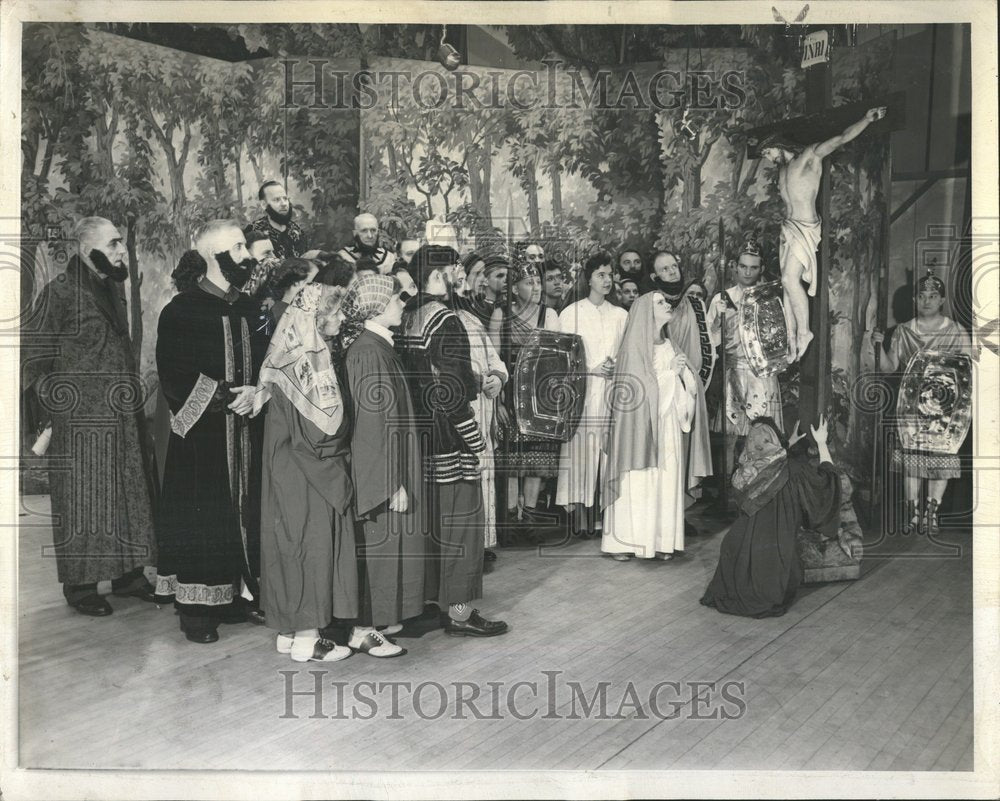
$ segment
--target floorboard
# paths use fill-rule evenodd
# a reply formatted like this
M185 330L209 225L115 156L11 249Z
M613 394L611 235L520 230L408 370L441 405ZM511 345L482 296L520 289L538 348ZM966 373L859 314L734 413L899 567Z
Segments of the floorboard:
M600 556L598 543L575 541L548 549L501 549L496 569L487 576L483 612L509 621L512 633L496 640L470 641L445 637L440 630L399 638L410 652L400 659L382 661L358 655L334 665L297 664L274 652L271 632L248 625L223 626L219 643L202 647L185 641L172 610L112 597L115 614L105 619L84 618L68 608L58 589L54 561L41 553L51 537L46 496L23 498L19 555L19 762L33 768L110 767L163 769L250 768L263 770L398 769L646 769L972 770L972 546L967 534L952 534L962 553L950 556L922 537L886 538L865 561L860 581L806 587L784 617L754 621L722 615L698 602L715 566L723 531L696 515L702 535L689 539L684 556L671 562L618 563ZM350 698L360 688L373 696L386 681L422 689L423 715L414 713L410 692L402 687L396 716L383 686L378 714ZM746 712L731 719L721 714L718 690L725 682L742 682ZM323 689L321 715L313 718L314 698L298 697L287 717L285 685L308 692L318 675ZM472 703L459 715L452 699L437 718L439 685L454 699L456 681ZM681 694L668 688L659 695L662 717L652 713L648 695L657 682L680 682ZM713 705L696 703L690 682L716 683ZM586 715L572 683L598 706ZM513 711L505 698L517 681L522 684ZM602 681L606 690L606 715L597 715ZM338 704L338 683L349 703Z

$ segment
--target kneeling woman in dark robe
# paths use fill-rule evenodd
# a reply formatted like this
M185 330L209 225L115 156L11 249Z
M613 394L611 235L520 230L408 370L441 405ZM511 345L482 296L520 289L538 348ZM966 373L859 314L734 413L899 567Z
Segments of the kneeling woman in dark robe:
M262 599L268 626L277 631L276 649L298 662L332 662L348 657L352 650L321 637L318 630L334 618L354 618L358 612L358 589L350 457L351 429L347 399L325 339L337 335L342 319L339 305L345 289L312 283L302 288L280 319L262 367L255 402L255 413L269 400L264 435L261 537Z
M818 427L810 427L819 452L819 465L809 458L805 445L794 447L805 435L795 432L789 447L772 420L760 417L753 422L731 484L741 513L722 541L717 570L700 602L724 613L758 618L783 615L794 600L802 577L796 534L802 525L834 538L839 524L840 485L827 444L827 423L822 416Z

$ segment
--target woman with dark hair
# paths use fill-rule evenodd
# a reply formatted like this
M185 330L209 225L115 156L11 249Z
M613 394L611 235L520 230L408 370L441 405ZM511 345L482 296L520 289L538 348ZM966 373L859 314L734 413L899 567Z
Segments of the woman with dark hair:
M187 250L180 258L177 265L171 274L175 287L178 293L193 289L197 281L207 270L207 265L204 259L197 250Z
M805 446L794 447L806 435L798 433L798 423L790 440L786 441L771 418L758 418L753 421L731 482L740 513L722 541L716 572L700 602L723 613L758 618L783 615L794 599L802 578L797 539L798 528L804 526L819 532L828 538L835 538L839 524L840 484L827 444L827 423L822 415L818 426L810 429L819 452L819 465L812 461Z
M315 262L296 257L282 259L271 272L264 289L274 299L270 311L275 327L279 323L284 312L295 297L304 286L314 280L319 270L319 266Z
M612 416L602 488L604 519L602 551L623 562L633 557L669 559L684 547L684 472L683 435L690 427L695 405L697 379L691 371L685 355L672 344L666 332L673 310L661 292L651 292L637 299L629 314L611 384Z
M587 297L565 308L558 321L560 331L580 335L584 344L587 376L586 395L582 418L572 438L561 446L556 504L566 508L572 519L573 532L579 536L592 536L601 529L600 506L597 502L598 476L601 460L601 448L606 432L610 410L607 401L609 381L614 373L615 363L628 317L628 313L610 301L609 296L613 290L612 259L607 253L599 253L589 257L584 266L584 277L590 290Z
M945 285L942 280L929 271L927 275L918 281L915 288L917 316L897 326L882 366L886 372L904 371L917 352L929 350L973 355L972 341L967 331L942 312L946 297ZM960 477L960 457L956 454L938 453L901 447L897 440L891 462L893 471L903 473L908 515L905 532L916 529L934 531L938 526L937 511L950 479ZM925 507L921 513L919 502L923 481L927 482ZM877 330L872 333L873 346L878 347L884 340L884 334Z
M481 388L472 366L468 335L456 313L449 307L446 271L458 263L458 254L449 247L424 245L414 255L408 268L419 292L407 304L398 345L408 376L415 414L429 436L421 435L428 530L426 573L427 597L437 602L450 618L445 633L460 636L488 637L507 633L506 622L485 620L470 603L482 595L485 517L480 474L480 456L486 448L472 406Z
M513 392L509 384L501 396L497 415L501 453L497 461L503 464L508 474L505 496L507 513L516 512L517 521L523 524L524 534L531 535L531 512L537 505L543 479L558 477L560 442L527 438L519 432ZM536 328L558 330L558 314L541 303L541 275L533 264L522 262L508 272L511 289L509 303L494 310L489 327L490 339L506 365L509 374L513 375L520 352Z

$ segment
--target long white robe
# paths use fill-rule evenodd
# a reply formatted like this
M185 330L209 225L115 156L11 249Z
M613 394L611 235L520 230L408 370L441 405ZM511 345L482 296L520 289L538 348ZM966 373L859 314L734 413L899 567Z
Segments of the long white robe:
M561 447L556 503L565 506L576 503L589 507L594 505L599 468L602 457L601 445L610 419L607 399L608 381L593 374L608 357L617 357L628 315L623 309L606 301L597 307L588 298L568 306L559 317L559 331L581 335L584 343L586 363L588 373L585 405L581 422L572 439Z
M493 422L495 410L495 399L489 399L482 392L470 403L486 445L485 450L479 454L485 517L484 546L490 548L497 544L496 529L496 503ZM498 375L504 384L508 379L508 371L498 354L481 322L470 312L461 309L458 314L468 334L472 367L481 384L491 373Z
M684 382L670 367L676 353L669 339L654 349L654 368L657 380L659 400L658 428L656 441L657 467L628 471L622 478L620 495L605 511L601 550L607 553L631 553L640 558L653 558L658 553L671 553L684 549L684 471L683 433L689 431L696 404L697 392L695 375L686 369Z

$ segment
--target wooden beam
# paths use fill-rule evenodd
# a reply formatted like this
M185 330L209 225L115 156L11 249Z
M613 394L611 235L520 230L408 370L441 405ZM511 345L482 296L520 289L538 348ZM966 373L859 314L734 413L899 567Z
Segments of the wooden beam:
M937 178L930 178L923 183L902 202L899 207L891 213L890 220L890 224L894 222L915 204L919 198L923 196L938 180Z
M799 362L799 417L802 431L817 422L820 415L825 413L829 391L830 334L828 273L830 261L830 234L821 237L818 253L816 282L817 288L816 296L809 299L809 318L813 339L809 348ZM832 99L832 83L830 66L826 63L807 68L805 82L807 117L801 118L815 122L824 117ZM822 175L818 199L819 215L825 221L829 221L830 196L829 159L823 159L822 164ZM859 116L864 111L851 111L852 116Z
M826 140L840 133L847 127L861 118L868 109L878 106L887 106L886 117L870 125L864 135L878 134L905 129L906 92L896 92L875 100L825 108L812 107L813 111L804 116L779 121L747 131L747 159L759 158L759 144L768 134L781 133L803 146ZM828 65L820 64L807 69L807 108L811 108L808 101L809 77L812 71L822 68L829 69Z
M921 171L911 172L897 172L892 174L891 181L909 181L926 180L932 178L936 179L965 178L969 178L969 168L965 167L958 167L946 169Z

